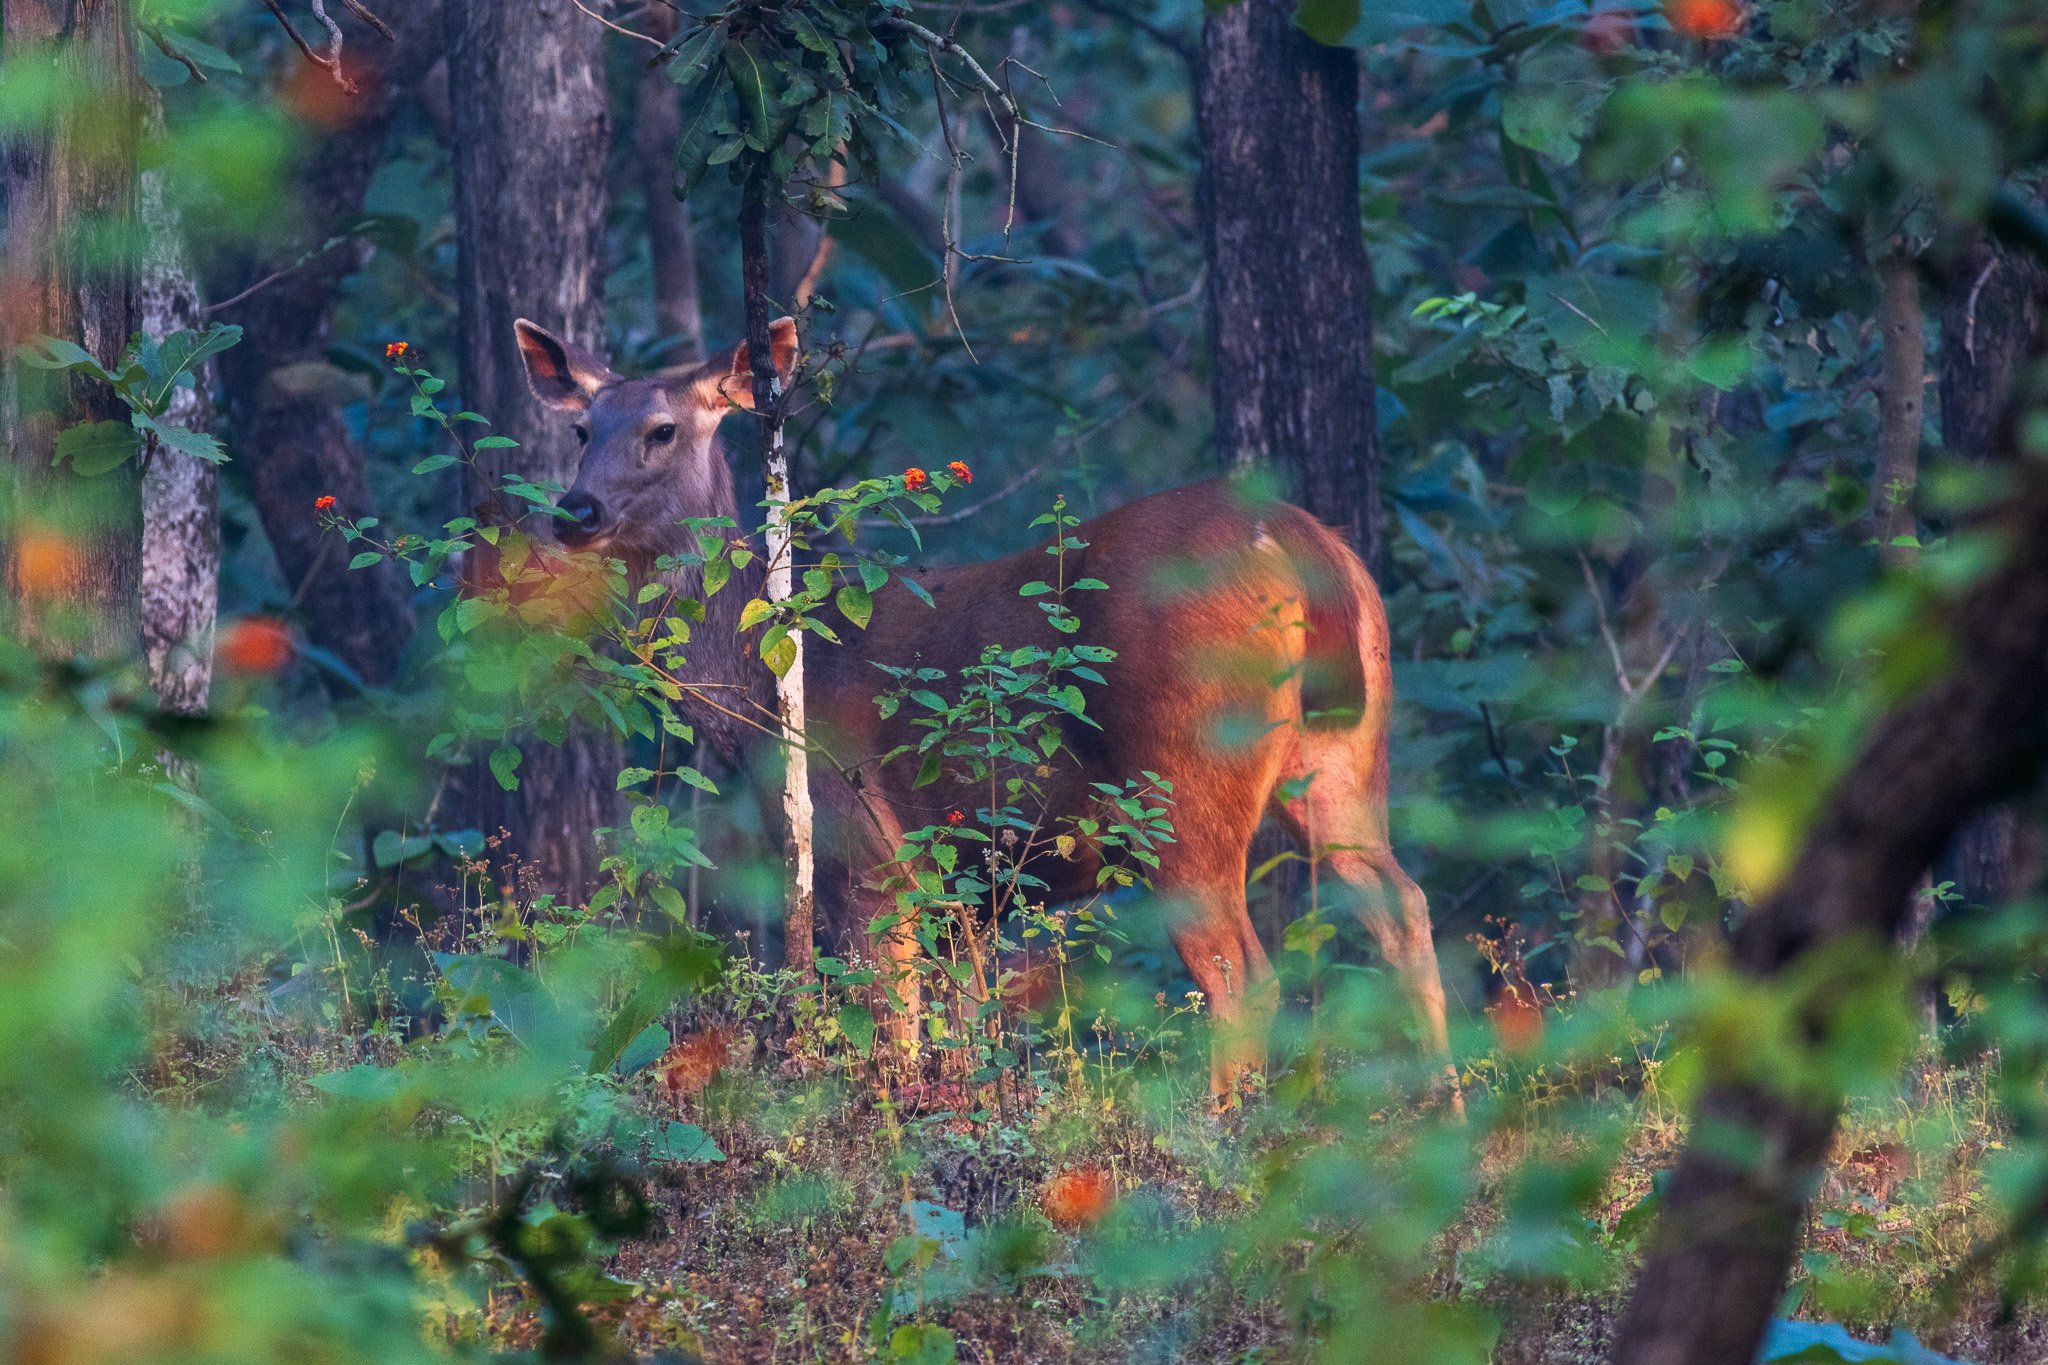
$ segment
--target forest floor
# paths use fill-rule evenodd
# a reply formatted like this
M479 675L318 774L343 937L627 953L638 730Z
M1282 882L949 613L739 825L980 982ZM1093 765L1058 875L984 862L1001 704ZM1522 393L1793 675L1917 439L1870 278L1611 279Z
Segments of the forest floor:
M702 1125L724 1160L657 1166L652 1186L660 1211L656 1235L622 1248L613 1271L639 1289L602 1314L636 1351L676 1350L716 1363L916 1359L892 1333L914 1319L950 1330L961 1362L1281 1361L1304 1358L1304 1332L1280 1286L1318 1250L1303 1239L1284 1268L1219 1254L1197 1274L1157 1264L1168 1234L1204 1225L1227 1228L1255 1211L1264 1159L1285 1138L1248 1112L1215 1118L1194 1094L1172 1116L1088 1082L979 1122L966 1115L967 1093L954 1087L908 1099L837 1078L826 1081L743 1041L708 1068L698 1047L676 1086L655 1067L638 1097L655 1112ZM2034 1305L2003 1312L1995 1279L1952 1278L1990 1230L1984 1161L2002 1145L1980 1071L1964 1068L1937 1076L1920 1097L1856 1114L1814 1203L1799 1275L1783 1306L1787 1316L1842 1322L1866 1341L1903 1327L1931 1349L1980 1365L2048 1360L2048 1318ZM1499 1128L1486 1139L1480 1197L1436 1243L1408 1294L1475 1300L1501 1322L1492 1358L1499 1365L1573 1365L1604 1360L1623 1309L1639 1209L1682 1142L1682 1128L1634 1096L1633 1125L1586 1226L1618 1270L1577 1283L1524 1281L1486 1273L1471 1254L1496 1219L1507 1174L1541 1137ZM531 1342L536 1320L515 1294L490 1315L490 1333L509 1345ZM923 1277L901 1267L907 1230L938 1253ZM1381 1360L1428 1359L1390 1342ZM975 1273L948 1270L951 1259L981 1263Z
M1116 1042L1027 1058L993 1083L894 1082L832 1030L796 1031L759 974L748 985L718 987L667 1018L666 1051L641 1057L625 1076L594 1077L579 1103L646 1130L670 1125L709 1140L681 1157L631 1150L655 1213L647 1234L624 1241L604 1266L622 1285L592 1316L642 1358L710 1361L1227 1362L1302 1360L1342 1317L1360 1276L1373 1279L1358 1315L1397 1322L1402 1304L1460 1304L1482 1310L1497 1365L1574 1365L1606 1359L1660 1174L1685 1139L1657 1066L1609 1062L1590 1071L1482 1062L1466 1073L1471 1126L1445 1124L1441 1103L1368 1091L1359 1132L1300 1132L1281 1098L1254 1095L1236 1112L1213 1114L1200 1033L1178 1033L1179 1057L1133 1055ZM2048 1361L2048 1314L2034 1301L2004 1308L1992 1258L1973 1259L1995 1239L2006 1135L1993 1065L1980 1059L1931 1067L1899 1095L1857 1103L1811 1209L1806 1241L1782 1314L1840 1324L1870 1342L1903 1328L1935 1351L1978 1365ZM214 1106L326 1103L308 1082L326 1073L443 1045L432 1031L407 1043L279 1004L282 989L252 971L207 993L215 1029L168 1039L135 1083L161 1104ZM526 1290L508 1271L486 1288L448 1281L441 1314L449 1338L514 1349L536 1345L541 1321ZM1568 1171L1576 1154L1586 1174L1565 1201L1565 1240L1516 1265L1501 1249L1529 1157ZM553 1117L493 1140L447 1220L472 1215L535 1153ZM1348 1143L1337 1184L1288 1183L1307 1150ZM1434 1360L1391 1341L1378 1361ZM919 1345L925 1329L945 1329L953 1354ZM1188 1020L1157 998L1169 1024Z

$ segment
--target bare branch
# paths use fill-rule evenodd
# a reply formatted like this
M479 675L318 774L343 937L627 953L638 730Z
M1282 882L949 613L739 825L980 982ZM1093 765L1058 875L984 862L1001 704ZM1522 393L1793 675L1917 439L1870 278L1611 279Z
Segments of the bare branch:
M306 61L328 72L340 87L348 94L358 94L358 88L343 72L338 59L338 50L335 57L324 57L314 49L294 25L277 0L262 0L265 6L279 23ZM316 11L325 21L326 15L316 7ZM338 32L336 45L338 49Z
M911 20L893 15L882 17L874 21L876 27L893 28L908 33L928 47L956 56L967 66L978 84L992 97L996 99L1013 119L1023 120L1023 115L1006 90L992 78L971 53L950 36L941 35Z
M571 0L576 8L608 29L623 36L649 44L659 50L667 46L664 42L647 34L623 27L591 9L580 0Z

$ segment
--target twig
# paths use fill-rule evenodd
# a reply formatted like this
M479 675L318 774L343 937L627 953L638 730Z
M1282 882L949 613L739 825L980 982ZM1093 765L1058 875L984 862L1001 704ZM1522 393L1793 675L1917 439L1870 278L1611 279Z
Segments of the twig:
M342 57L345 39L339 24L326 12L324 0L308 0L315 16L329 34L328 61L338 80L342 78Z
M302 255L298 259L263 278L237 294L202 308L201 313L210 314L241 302L305 266L340 245L354 239L354 233L346 233L332 238Z
M873 21L873 27L893 28L908 33L927 46L960 58L969 69L977 82L987 93L999 101L1012 118L1022 121L1024 117L1006 90L992 78L971 53L950 36L941 35L911 20L888 14Z
M358 94L358 87L343 74L338 60L324 57L315 51L294 25L277 0L263 0L264 5L277 20L293 43L308 62L328 72L342 89L349 94Z
M1478 706L1484 729L1489 751L1499 769L1519 800L1523 796L1522 784L1510 765L1505 750L1503 741L1488 704L1483 702Z
M1634 693L1625 665L1620 645L1610 625L1603 593L1597 582L1590 562L1582 550L1577 553L1585 583L1595 607L1599 631L1609 650L1618 684L1625 697L1632 697Z
M1971 361L1975 362L1975 339L1977 320L1977 307L1981 294L1997 267L1998 256L1995 251L1990 254L1968 293L1965 311L1966 318L1963 341L1965 353Z
M343 6L362 21L370 26L388 41L397 42L397 36L390 27L361 0L341 0Z
M197 83L208 83L208 77L192 60L172 47L159 26L145 22L138 24L139 29L152 40L164 56L182 65Z
M948 526L968 520L993 505L1009 497L1040 478L1046 471L1044 467L1035 467L1001 489L965 507L944 513L909 519L912 525L921 528ZM880 521L880 525L897 526L896 522Z
M595 20L608 29L623 36L647 43L659 49L667 47L664 42L649 35L626 28L595 12L579 0L570 0L574 5L587 16Z

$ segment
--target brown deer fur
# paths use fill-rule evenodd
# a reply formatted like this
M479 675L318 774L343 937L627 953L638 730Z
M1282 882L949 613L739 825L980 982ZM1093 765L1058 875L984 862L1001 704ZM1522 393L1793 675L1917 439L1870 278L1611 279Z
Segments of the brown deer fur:
M1087 708L1101 728L1071 724L1066 751L1037 780L1049 815L1086 813L1097 781L1118 784L1151 770L1171 781L1174 843L1162 847L1153 889L1168 909L1170 936L1220 1026L1212 1077L1220 1095L1264 1055L1259 1025L1270 1004L1270 966L1246 910L1247 853L1254 831L1269 808L1323 861L1401 979L1429 1050L1447 1050L1444 1004L1424 894L1393 858L1387 831L1387 739L1392 697L1387 628L1379 595L1356 554L1307 513L1217 480L1141 499L1079 526L1066 574L1103 580L1111 590L1071 597L1083 623L1076 641L1114 648L1109 687L1091 688ZM894 904L873 885L908 829L939 822L959 800L946 782L914 789L915 757L882 764L878 757L919 736L902 717L880 720L873 699L889 682L869 661L936 668L957 679L977 662L983 646L1060 643L1023 585L1049 576L1054 565L1042 546L984 563L917 571L936 611L893 583L878 594L870 628L838 648L813 642L804 655L812 731L834 762L814 763L819 912L829 930L857 943L868 921ZM722 417L751 403L745 346L673 376L624 380L584 353L522 320L518 333L534 393L549 406L574 413L588 448L557 533L565 544L622 558L638 576L686 544L681 518L741 515L715 432ZM715 596L691 646L691 667L725 709L698 706L692 717L706 743L732 764L766 735L723 711L773 717L773 682L737 633L738 608L760 590L758 561ZM1088 848L1032 866L1056 902L1093 891L1100 862ZM775 330L776 363L786 374L794 361L794 326L784 319ZM1280 789L1307 777L1306 794L1287 802ZM914 950L901 939L884 947L892 957Z

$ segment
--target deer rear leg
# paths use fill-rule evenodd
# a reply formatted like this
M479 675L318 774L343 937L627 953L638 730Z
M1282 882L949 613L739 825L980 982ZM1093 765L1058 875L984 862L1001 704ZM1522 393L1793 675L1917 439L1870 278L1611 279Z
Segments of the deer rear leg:
M1235 1103L1242 1081L1253 1071L1263 1071L1266 1059L1266 1035L1278 999L1272 969L1250 919L1240 876L1233 881L1183 890L1168 935L1202 994L1212 1019L1211 1094L1219 1109Z

